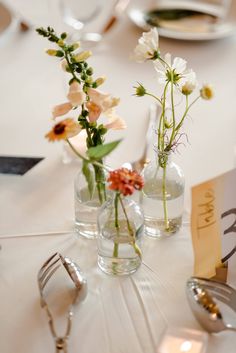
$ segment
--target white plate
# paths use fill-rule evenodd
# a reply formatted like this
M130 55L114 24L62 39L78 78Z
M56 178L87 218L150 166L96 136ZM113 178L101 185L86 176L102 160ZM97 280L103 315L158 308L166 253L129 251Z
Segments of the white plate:
M161 25L157 28L160 36L176 39L183 40L210 40L223 38L231 35L236 34L236 25L233 23L219 18L217 21L205 21L205 20L201 23L192 18L188 18L183 20L165 21L161 21ZM150 30L153 26L147 23L146 14L154 8L144 9L131 8L128 13L131 20L134 23L139 27L144 30Z

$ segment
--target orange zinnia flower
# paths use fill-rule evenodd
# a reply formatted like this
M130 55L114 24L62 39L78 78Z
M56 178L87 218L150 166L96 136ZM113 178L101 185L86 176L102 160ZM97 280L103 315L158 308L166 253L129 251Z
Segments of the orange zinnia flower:
M132 171L126 168L121 168L116 170L109 173L108 182L110 182L109 187L109 189L114 190L119 192L125 196L130 195L136 190L141 190L144 184L143 178L135 171Z
M72 119L71 118L67 118L56 124L49 133L45 135L46 139L47 137L49 141L55 141L69 138L74 136L78 134L81 130L81 128L79 124Z

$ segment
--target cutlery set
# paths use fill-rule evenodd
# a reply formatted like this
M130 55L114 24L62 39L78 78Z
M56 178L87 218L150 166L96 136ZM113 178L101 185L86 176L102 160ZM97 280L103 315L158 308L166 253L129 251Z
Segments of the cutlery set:
M40 295L40 299L41 307L45 309L48 317L49 326L50 330L55 342L56 352L62 352L67 353L67 343L69 336L71 332L72 323L72 319L74 314L74 308L76 304L85 299L87 292L87 282L80 268L77 264L67 257L63 257L60 253L55 253L43 264L38 273L38 284ZM63 266L73 283L75 288L74 295L71 304L68 309L67 316L67 324L64 336L58 336L56 332L53 316L47 302L45 292L45 288L49 281L60 266Z

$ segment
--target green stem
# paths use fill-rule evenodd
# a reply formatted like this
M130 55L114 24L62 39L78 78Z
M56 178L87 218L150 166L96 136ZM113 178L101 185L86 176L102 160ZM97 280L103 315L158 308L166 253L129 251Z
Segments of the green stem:
M164 88L163 97L162 109L162 113L160 117L158 129L158 150L164 151L164 143L165 125L165 114L166 98L166 94L169 82L167 82Z
M173 73L171 70L171 99L172 115L172 131L169 144L168 144L171 148L172 144L173 141L175 137L176 128L175 130L176 124L175 113L174 96L174 88L173 77Z
M188 96L186 96L186 108L184 113L179 123L176 128L177 133L178 131L182 125L183 122L186 116L190 109L200 97L199 95L194 101L193 99L193 101L189 106L188 103Z
M166 190L166 167L167 163L166 162L162 168L163 168L162 189L163 203L164 215L165 230L168 231L169 229L168 211L167 208Z
M70 72L74 79L78 82L80 82L80 81L75 74L73 68L72 69L71 65L67 51L64 51L65 55L65 58L67 62Z
M89 129L89 125L86 119L85 122L85 127L87 135L88 141L87 146L88 144L88 148L91 147L97 146L93 143L93 141L90 130ZM83 106L82 104L82 108L83 110Z
M176 127L176 132L178 132L178 131L182 125L183 122L187 114L189 109L188 104L188 94L186 97L186 105L184 113L181 119L180 120L180 121Z
M126 210L122 199L119 194L119 200L123 211L126 219L128 231L131 238L131 243L135 251L140 258L142 257L142 254L140 249L136 243L136 237L132 227L131 227Z
M115 210L115 222L116 234L115 243L114 241L113 257L117 258L118 256L118 252L119 242L117 242L117 238L119 237L119 227L118 210L118 205L119 195L120 194L116 193L114 202Z
M171 70L172 69L170 65L163 59L160 57L157 59L160 61L164 68L166 68L166 65L169 70Z
M159 98L153 94L152 93L146 92L145 95L147 95L153 98L158 101L161 105L162 107L162 102L160 98Z
M109 168L103 164L97 161L93 161L86 158L81 155L74 147L69 140L70 139L66 139L67 142L72 150L77 156L83 160L88 163L90 163L101 168L102 168L107 171L111 171L111 168Z
M73 145L69 140L70 139L66 139L67 142L72 150L78 157L87 162L89 162L89 160L85 158L77 151Z
M96 185L98 193L99 200L101 205L106 201L106 194L105 181L105 177L103 169L103 167L100 167L96 165L93 165L95 174ZM103 166L103 162L102 161L98 162Z

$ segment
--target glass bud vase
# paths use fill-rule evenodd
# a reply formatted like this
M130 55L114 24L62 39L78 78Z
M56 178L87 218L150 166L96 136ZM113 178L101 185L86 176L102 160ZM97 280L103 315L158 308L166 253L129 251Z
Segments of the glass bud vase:
M77 175L74 182L74 192L75 214L75 229L78 234L88 238L92 239L96 237L98 233L97 224L97 219L98 211L101 205L106 199L106 195L105 182L106 176L103 169L101 172L101 181L100 195L99 195L96 181L94 167L89 165L91 176L93 179L94 186L94 190L91 195L88 188L87 182L81 170Z
M108 274L119 275L127 275L136 271L142 262L141 249L140 251L141 242L144 226L144 220L143 213L139 205L134 201L120 195L114 194L100 209L98 213L98 231L99 231L97 240L98 244L98 265L102 271Z
M161 153L157 155L143 170L144 183L144 187L140 198L140 202L143 208L145 220L145 232L148 236L155 237L161 237L171 235L177 232L180 228L182 224L182 218L184 207L184 186L185 182L183 173L179 166L171 161L171 153Z

